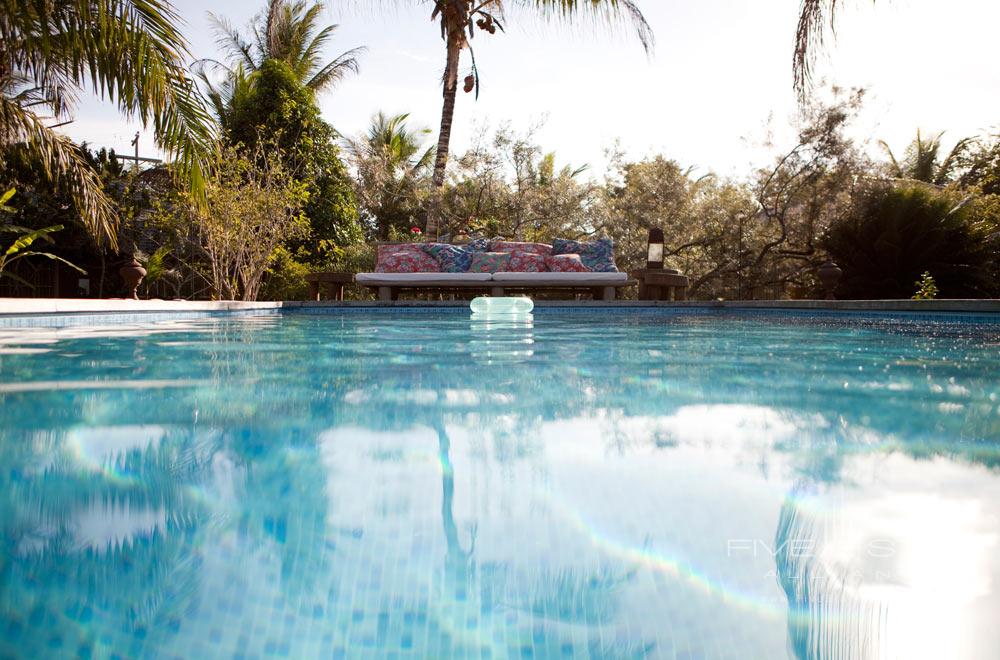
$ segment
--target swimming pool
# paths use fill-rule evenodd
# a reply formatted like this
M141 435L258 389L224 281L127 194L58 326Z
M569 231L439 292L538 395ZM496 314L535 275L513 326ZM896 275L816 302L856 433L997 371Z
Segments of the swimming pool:
M194 657L996 658L1000 653L1000 322L984 317L915 317L611 309L598 311L538 310L530 321L480 321L459 310L353 310L282 313L0 331L0 657Z

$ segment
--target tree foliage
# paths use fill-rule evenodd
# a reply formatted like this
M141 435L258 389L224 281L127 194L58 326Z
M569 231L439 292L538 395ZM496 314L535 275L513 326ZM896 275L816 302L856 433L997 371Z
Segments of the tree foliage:
M413 129L408 124L409 114L390 116L380 112L374 116L367 132L347 142L347 150L355 170L356 194L363 220L371 235L386 239L391 230L404 231L421 222L418 217L425 199L433 150L425 144L431 130L423 128Z
M516 237L528 240L548 240L557 235L582 235L593 231L588 226L588 210L596 200L597 186L581 177L587 168L567 165L557 169L555 152L545 152L535 142L533 129L520 135L505 126L490 134L482 130L468 151L458 157L443 194L441 211L444 231L449 234L474 234Z
M178 170L187 175L187 181L196 196L202 192L205 163L212 146L209 117L184 67L188 47L178 28L179 18L169 0L3 0L0 4L0 147L18 145L30 152L43 169L46 177L71 195L85 225L98 238L114 243L116 215L95 174L72 142L43 121L42 110L62 121L70 117L77 95L86 89L115 102L123 115L153 127L159 146L176 158Z
M219 149L213 163L213 175L206 188L206 206L195 205L189 193L183 193L171 200L162 200L154 218L157 225L184 245L181 251L199 257L188 262L211 287L213 298L256 301L273 254L285 242L308 235L309 225L302 211L309 196L307 185L295 179L276 155L262 143L253 151L229 147Z
M898 158L886 142L880 141L881 146L889 160L889 172L891 176L901 179L908 179L942 186L955 181L957 170L961 167L967 153L974 143L973 138L963 138L956 143L949 153L942 158L941 154L943 133L940 133L926 140L918 129L915 139L908 146L902 158Z
M825 247L844 272L838 294L844 298L879 299L909 298L913 291L913 282L920 280L924 272L930 272L943 298L986 297L997 293L996 264L1000 242L988 236L984 225L972 221L969 197L960 192L936 189L918 184L895 186L879 184L861 194L850 215L833 225L824 240Z
M230 124L224 129L229 143L235 145L242 144L252 152L264 141L279 154L287 171L293 176L307 184L309 196L304 211L309 220L312 230L308 238L314 244L324 240L340 245L362 240L357 208L350 177L340 157L336 132L321 116L312 92L298 81L290 66L278 60L267 60L255 75L255 81L244 103L234 108Z

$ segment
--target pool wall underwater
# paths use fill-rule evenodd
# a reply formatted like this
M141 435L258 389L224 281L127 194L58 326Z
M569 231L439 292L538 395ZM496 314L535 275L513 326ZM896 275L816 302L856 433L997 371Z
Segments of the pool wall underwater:
M101 302L34 304L33 312L0 314L0 657L165 658L603 658L852 660L856 658L996 660L1000 653L1000 313L986 305L837 303L644 305L540 304L531 317L477 319L464 303L378 305Z

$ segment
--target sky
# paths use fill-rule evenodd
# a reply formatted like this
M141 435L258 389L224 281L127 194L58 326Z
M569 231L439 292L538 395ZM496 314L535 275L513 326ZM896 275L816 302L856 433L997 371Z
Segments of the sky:
M517 131L539 126L535 136L545 151L555 151L558 164L591 165L591 172L603 172L606 150L617 142L631 159L662 154L698 171L740 176L769 160L774 152L763 146L769 135L776 146L794 146L790 120L797 110L790 69L799 0L636 0L655 32L655 49L647 55L634 35L624 28L610 32L586 21L572 25L542 21L523 11L508 15L507 33L479 34L473 43L482 82L480 97L459 94L452 140L453 151L462 151L480 130L508 123ZM899 153L921 128L925 133L945 131L945 143L1000 127L1000 69L997 65L995 25L1000 24L1000 3L983 0L848 0L838 19L836 40L828 44L815 72L830 85L868 88L866 107L853 129L854 137L872 144L884 139ZM436 129L439 124L444 47L426 0L392 3L373 0L327 0L326 19L341 26L329 47L330 58L352 47L365 46L360 72L318 99L325 118L345 136L363 132L375 112L410 113L413 125ZM72 138L130 153L129 141L141 129L140 155L157 155L151 132L124 121L108 103L86 98L65 130ZM239 0L174 0L195 57L218 57L206 11L210 10L244 26L265 2Z

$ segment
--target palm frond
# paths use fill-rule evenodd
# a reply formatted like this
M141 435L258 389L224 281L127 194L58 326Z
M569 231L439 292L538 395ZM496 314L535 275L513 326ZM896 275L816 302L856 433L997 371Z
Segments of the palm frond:
M562 20L572 20L581 15L588 15L611 26L627 26L634 30L638 39L647 52L651 52L655 44L655 37L651 27L636 3L631 0L518 0L516 4L532 7L545 15ZM497 3L502 9L502 3Z
M956 170L962 165L963 159L968 150L976 143L976 139L971 137L967 137L959 140L937 168L936 183L939 185L943 185L951 181Z
M75 144L68 138L47 128L35 114L0 96L0 144L20 145L37 160L50 180L69 194L74 201L85 225L98 240L106 240L112 248L117 248L117 219L111 203L106 196L97 173L91 168Z
M49 91L49 105L57 110L65 110L66 95L55 90L90 88L98 95L115 103L124 116L137 119L145 126L153 126L158 145L175 159L178 171L186 175L196 198L202 198L204 189L204 168L212 143L209 115L185 70L187 45L178 28L180 18L169 0L64 0L53 2L38 0L0 0L0 43L17 43L16 53L10 54L7 65L23 77L31 79L36 87ZM33 133L22 120L15 128L22 132Z
M215 34L215 42L218 48L230 58L235 61L242 61L247 67L256 67L257 63L253 55L253 45L242 36L238 30L226 18L218 16L210 12L209 19L212 30Z
M352 49L344 53L320 69L306 82L306 86L316 92L322 91L341 81L348 73L359 73L359 62L357 56L366 50L361 47Z
M839 6L839 0L802 0L796 34L793 61L794 88L803 99L812 83L813 69L816 59L816 51L824 45L829 30L832 26Z
M890 160L890 169L893 176L897 178L905 178L905 174L893 151L888 143L883 140L879 140L878 144Z

